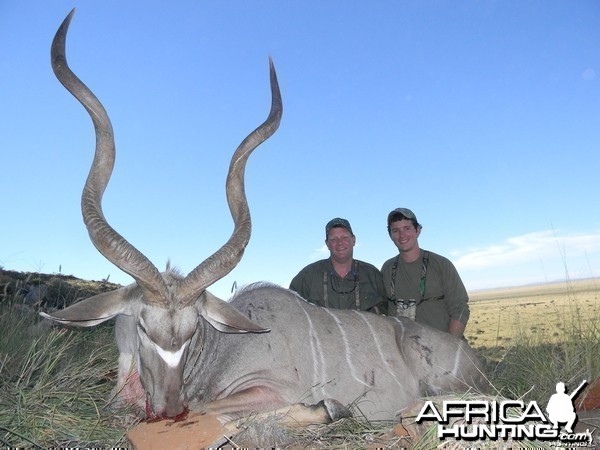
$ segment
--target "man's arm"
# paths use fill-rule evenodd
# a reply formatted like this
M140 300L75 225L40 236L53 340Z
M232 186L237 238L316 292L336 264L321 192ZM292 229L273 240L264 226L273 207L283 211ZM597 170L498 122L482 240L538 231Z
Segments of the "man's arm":
M449 325L448 332L453 335L458 337L462 337L466 326L461 322L455 319L451 319Z

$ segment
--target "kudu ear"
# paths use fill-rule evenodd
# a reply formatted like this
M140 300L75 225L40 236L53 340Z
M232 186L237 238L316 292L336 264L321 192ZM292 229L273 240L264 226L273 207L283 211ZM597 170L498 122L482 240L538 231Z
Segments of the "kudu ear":
M228 303L205 291L200 301L199 308L200 313L213 327L219 331L227 333L249 333L247 332L257 333L270 332L270 329L262 327L251 320Z
M97 295L81 301L65 309L49 313L40 312L41 317L64 324L81 327L92 327L125 312L128 304L126 298L129 291L127 287L123 287L113 291Z

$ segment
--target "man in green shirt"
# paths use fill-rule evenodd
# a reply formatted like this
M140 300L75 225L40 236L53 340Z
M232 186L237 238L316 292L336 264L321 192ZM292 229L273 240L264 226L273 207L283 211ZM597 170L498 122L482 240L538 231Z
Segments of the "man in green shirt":
M326 224L326 237L325 242L330 252L330 257L311 264L302 269L293 279L290 285L290 289L295 291L308 301L317 305L331 308L364 310L380 314L386 314L388 304L381 273L376 267L370 264L353 258L353 250L356 240L349 222L341 218L335 218Z
M385 262L382 268L385 289L389 299L388 310L390 316L408 317L416 321L460 337L463 333L469 318L468 294L460 277L454 266L447 258L432 252L420 249L418 241L422 228L411 209L397 208L388 214L388 233L399 251L398 255Z

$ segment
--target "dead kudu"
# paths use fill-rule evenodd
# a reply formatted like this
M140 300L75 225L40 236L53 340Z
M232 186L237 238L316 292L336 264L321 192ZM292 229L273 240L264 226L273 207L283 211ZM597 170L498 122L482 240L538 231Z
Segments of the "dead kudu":
M101 201L112 172L115 156L114 136L108 116L98 99L69 69L65 55L65 42L72 11L57 32L52 45L52 66L58 79L87 110L97 131L95 157L82 194L82 214L92 242L107 259L134 278L133 285L87 299L60 311L41 315L62 324L89 327L116 317L116 340L120 354L117 385L114 392L117 400L135 404L151 418L175 417L190 410L216 414L223 423L250 415L280 410L289 412L288 421L299 410L309 413L309 418L298 419L304 423L330 421L348 414L350 404L368 419L394 419L398 411L418 397L484 388L485 382L476 357L465 342L408 320L386 317L364 312L327 309L311 305L291 291L268 284L257 284L239 291L229 303L212 296L206 289L233 269L241 259L251 234L251 222L244 186L245 165L252 151L276 132L282 115L282 103L274 66L270 64L272 104L268 118L240 144L232 158L226 183L227 198L234 223L234 231L226 243L185 277L168 268L163 274L140 252L110 226L103 215ZM305 402L320 407L304 407Z

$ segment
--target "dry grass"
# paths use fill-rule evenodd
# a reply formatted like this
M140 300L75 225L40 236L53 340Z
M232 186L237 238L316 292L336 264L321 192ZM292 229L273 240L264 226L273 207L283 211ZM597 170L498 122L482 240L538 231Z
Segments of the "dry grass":
M593 279L588 279L560 283L490 290L470 293L470 302L471 316L465 334L472 347L508 347L518 337L524 334L540 334L552 342L557 342L563 340L573 324L583 326L594 323L598 318L598 311L600 311L600 282Z
M555 391L555 382L564 381L569 389L573 389L583 380L592 381L600 377L600 283L592 279L537 286L487 291L473 294L471 306L472 313L466 335L471 344L487 363L487 372L495 387L506 397L545 402Z
M108 411L106 401L114 384L117 352L114 342L112 327L102 326L92 330L76 330L48 326L31 310L16 301L21 300L17 297L0 303L0 445L13 448L39 448L79 446L120 447L128 445L125 435L127 427L134 423L134 418L126 411Z

